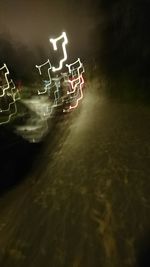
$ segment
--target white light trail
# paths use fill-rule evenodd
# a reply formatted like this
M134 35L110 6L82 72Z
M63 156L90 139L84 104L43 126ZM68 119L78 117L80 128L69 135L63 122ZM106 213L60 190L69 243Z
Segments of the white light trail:
M71 75L72 76L70 80L69 78L69 81L71 85L72 90L67 92L68 95L70 95L70 97L73 101L74 100L76 99L76 103L74 105L70 105L69 109L73 109L77 107L79 103L79 102L83 97L83 93L82 89L84 84L83 74L84 72L84 68L82 63L81 62L80 58L78 58L78 60L68 65L67 63L66 65L68 68L69 72Z
M44 64L40 65L36 65L36 67L39 71L40 75L42 75L42 69L41 71L42 67L43 67L47 65L48 63L49 67L47 71L48 71L48 79L46 85L44 87L44 91L42 91L38 90L38 94L41 95L39 94L44 94L48 92L49 93L50 88L52 80L51 79L50 71L51 69L51 64L49 58Z
M80 86L79 84L80 88L79 87L80 96L77 98L76 103L76 104L72 106L71 104L69 108L72 109L76 108L78 106L79 102L83 97L83 90L82 89L84 84L84 80L82 75L80 75Z
M62 79L61 75L60 77L57 76L56 78L52 78L52 79L54 82L54 83L56 90L54 92L54 99L55 97L54 102L54 106L58 105L58 103L61 98L60 93L61 85L60 80Z
M58 48L57 46L57 42L61 40L63 40L62 44L63 56L64 56L63 59L61 59L59 63L59 67L52 67L52 71L55 72L61 70L63 66L63 63L67 60L67 56L66 45L68 44L68 40L67 37L66 32L64 32L57 38L54 39L52 38L48 40L52 43L53 47L53 48L56 52Z
M20 96L18 90L17 91L14 83L12 79L9 83L9 88L7 90L7 96L12 98L12 102L10 102L7 109L0 109L0 112L3 112L10 111L11 106L15 103L15 101L19 100L20 98ZM18 96L16 99L16 95L18 94Z
M77 77L78 77L80 73L80 69L83 68L83 65L79 57L76 61L70 64L66 64L67 67L69 71L69 73L71 73L73 77L76 75L75 72L76 74L76 69L77 71Z
M73 93L75 92L78 86L79 84L80 86L80 73L81 75L84 71L83 64L82 65L81 61L79 57L78 60L77 60L71 64L66 64L66 65L68 69L70 74L71 74L71 78L69 82L71 83L72 91L70 92L68 92L68 94Z
M14 104L14 108L15 108L14 112L9 115L7 120L5 121L0 122L0 125L9 123L11 119L11 117L15 115L17 112L17 107L15 102L13 103L11 103L11 105Z
M17 110L16 101L20 99L19 91L18 90L17 91L14 83L11 79L10 82L8 79L9 71L5 63L0 69L1 73L1 81L2 85L0 85L0 89L2 90L2 94L0 95L0 99L5 99L5 107L3 109L1 106L2 102L0 101L0 112L3 117L2 121L0 121L0 125L5 124L6 124L9 122L10 122L11 117L17 113ZM9 112L11 114L6 114ZM6 107L6 105L7 105L9 106ZM5 71L5 76L4 74ZM10 101L11 98L11 103ZM13 107L13 112L12 110ZM4 77L4 81L3 79Z
M4 86L1 86L0 84L0 90L1 88L3 92L0 96L1 97L3 97L5 93L5 92L9 87L9 83L8 79L9 71L5 63L4 63L3 67L0 68L0 72L3 73L5 70L5 80L6 82Z
M39 66L37 65L36 64L36 69L37 67L41 76L42 74L42 67L46 66L49 63L48 74L49 79L44 81L45 85L43 91L38 91L38 94L44 94L48 92L48 94L53 102L51 106L50 114L51 114L54 108L58 106L63 106L63 111L65 112L78 106L79 101L83 98L83 91L82 91L84 83L83 74L84 70L83 65L79 57L75 62L71 63L73 64L68 64L64 65L68 68L68 72L62 73L60 73L60 76L58 75L53 76L55 72L62 70L64 63L67 59L67 55L66 46L68 43L67 35L64 31L58 38L53 38L49 39L50 43L52 43L54 51L57 51L60 46L62 45L63 58L59 61L59 63L58 67L52 66L49 60L49 59L43 64ZM51 77L51 72L53 72L52 76Z

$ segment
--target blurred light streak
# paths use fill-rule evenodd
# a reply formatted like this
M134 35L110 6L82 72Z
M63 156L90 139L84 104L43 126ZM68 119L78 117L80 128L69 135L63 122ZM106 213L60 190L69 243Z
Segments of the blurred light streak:
M71 92L67 92L69 93L67 94L74 93L80 84L80 75L83 74L84 70L83 65L81 62L80 58L78 58L78 60L74 62L73 63L68 65L67 63L66 65L69 70L70 75L71 73L71 79L69 79L69 81L71 85L72 90ZM75 65L79 65L78 67Z
M48 92L48 94L50 89L51 83L51 74L50 76L51 64L49 58L44 64L40 65L36 65L36 67L39 71L40 75L42 75L42 69L41 71L42 67L43 67L48 64L49 66L48 71L47 69L48 73L48 77L50 79L43 82L45 82L44 91L42 91L38 90L38 94L41 95L39 94L44 94Z
M76 99L76 101L75 105L70 105L69 110L76 108L78 106L79 102L83 97L83 93L82 89L84 84L83 74L84 72L84 68L82 63L81 62L80 58L79 57L76 61L71 64L66 64L66 65L68 69L70 74L71 74L72 78L69 79L69 82L71 85L72 90L67 92L68 95L73 95L69 97L73 98L71 99L74 100Z
M17 110L16 101L20 99L20 95L18 90L17 90L13 81L14 80L8 80L9 71L5 63L0 69L1 73L1 81L2 85L0 85L0 89L2 90L2 94L0 96L0 106L1 104L1 100L4 99L5 103L5 105L8 105L8 107L0 108L0 112L1 116L4 116L4 121L0 121L0 125L9 123L12 116L16 114L17 112ZM11 99L10 98L13 100L9 103L7 102ZM11 111L11 106L13 109L13 111ZM10 112L10 114L6 114L9 112ZM3 74L4 76L4 81L3 78ZM5 71L5 76L4 74Z
M70 110L76 108L78 106L79 102L83 97L83 90L82 89L84 84L84 80L82 76L81 74L80 79L80 86L79 84L80 88L79 91L80 89L80 96L78 99L77 97L76 104L73 106L70 105L69 109L70 107Z
M63 40L62 45L62 47L64 58L60 60L59 65L59 67L55 68L57 67L52 67L52 71L55 72L61 70L63 66L63 63L67 60L67 56L66 45L68 44L68 40L67 37L66 32L64 32L57 38L54 39L52 38L48 40L52 43L53 47L53 48L56 52L58 48L57 47L57 42L61 40Z
M0 97L3 97L5 93L5 89L6 91L9 87L9 83L8 79L9 71L5 63L4 63L3 67L0 68L0 72L3 72L5 69L5 75L6 87L4 86L0 86L0 90L1 88L3 92L1 96L0 94Z
M83 97L83 92L82 90L84 83L83 75L84 69L83 65L79 57L74 63L64 65L67 67L68 71L63 73L60 73L54 76L54 72L59 71L62 69L64 61L68 60L67 59L66 45L68 41L65 31L57 38L53 39L53 38L49 39L49 40L52 44L55 51L57 51L58 47L58 41L62 40L63 38L62 47L64 57L60 60L58 69L53 66L52 66L49 59L43 64L38 66L39 65L36 65L36 69L37 67L41 76L42 74L42 67L46 66L47 64L49 65L48 72L48 76L49 80L43 80L44 84L44 91L39 91L38 89L38 94L43 94L48 93L48 94L52 101L51 109L49 110L49 114L50 116L53 110L53 109L59 106L62 106L62 110L63 112L67 112L72 109L76 108L78 106L79 102Z
M62 78L60 75L60 77L56 76L58 77L52 78L52 79L54 82L56 90L54 92L54 99L55 97L54 101L54 105L58 105L61 95L60 96L61 83L60 82Z

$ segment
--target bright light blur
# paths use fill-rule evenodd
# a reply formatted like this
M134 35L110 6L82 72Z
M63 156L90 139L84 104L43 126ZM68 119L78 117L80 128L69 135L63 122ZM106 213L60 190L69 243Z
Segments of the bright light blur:
M48 40L52 43L53 47L53 48L56 52L58 48L57 47L57 42L61 40L62 40L62 45L63 55L64 55L63 59L61 59L59 63L59 67L56 67L52 66L52 70L53 72L60 71L62 69L63 65L63 64L67 59L67 55L66 46L68 43L68 41L67 36L65 32L63 32L58 38L52 39L52 38Z

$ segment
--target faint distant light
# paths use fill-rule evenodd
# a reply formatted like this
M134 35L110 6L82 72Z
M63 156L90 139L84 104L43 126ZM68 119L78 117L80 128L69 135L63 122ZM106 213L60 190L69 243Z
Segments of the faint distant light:
M52 67L52 71L55 72L61 70L63 66L63 64L67 59L67 55L66 46L68 43L68 41L67 36L65 32L63 32L58 38L52 39L54 38L49 39L49 40L52 44L55 51L57 51L58 47L57 46L57 42L61 40L63 40L62 45L63 55L64 55L63 59L61 59L59 63L59 67Z

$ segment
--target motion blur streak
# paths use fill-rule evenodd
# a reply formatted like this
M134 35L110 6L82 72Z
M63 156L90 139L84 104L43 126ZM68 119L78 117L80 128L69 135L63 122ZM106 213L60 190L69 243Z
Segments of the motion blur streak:
M21 126L17 126L16 129L17 134L21 135L22 137L30 142L35 143L41 141L46 134L47 134L49 130L48 125L48 119L50 118L51 114L50 109L51 111L51 105L52 105L47 96L36 96L31 99L21 101L29 110L31 114L30 118L27 120L25 125Z
M47 82L45 86L44 87L44 91L42 91L38 90L38 92L39 96L40 94L44 94L48 92L49 89L50 91L51 79L50 71L51 69L51 64L49 58L44 64L40 65L36 65L36 67L39 71L40 75L42 75L42 71L41 68L46 65L48 64L49 66L48 71L47 69L48 73L48 83L46 79L46 83Z
M0 92L2 89L2 93L0 96L0 125L9 123L11 118L11 117L17 113L17 110L16 101L20 99L20 95L18 90L17 90L13 81L8 79L9 71L6 64L4 64L3 67L0 68ZM11 106L12 108L14 110L11 110Z
M0 96L1 97L3 97L5 93L5 91L9 88L9 84L8 79L9 71L5 63L4 63L3 67L0 68L0 72L3 71L5 71L5 78L6 84L4 88L2 87L4 86L0 86L0 90L1 88L3 92Z
M53 38L49 39L52 44L55 51L57 51L57 42L61 40L61 39L63 40L62 45L62 47L64 58L60 60L59 65L59 67L52 67L52 71L55 72L61 70L63 66L63 64L67 59L66 44L68 44L68 40L65 32L63 32L61 36L57 38L53 39L51 39Z
M83 93L82 89L84 84L84 80L81 74L80 79L80 83L79 87L80 89L79 88L80 94L80 95L78 99L76 100L76 104L74 106L70 106L70 109L73 109L77 107L79 103L79 102L83 97Z

